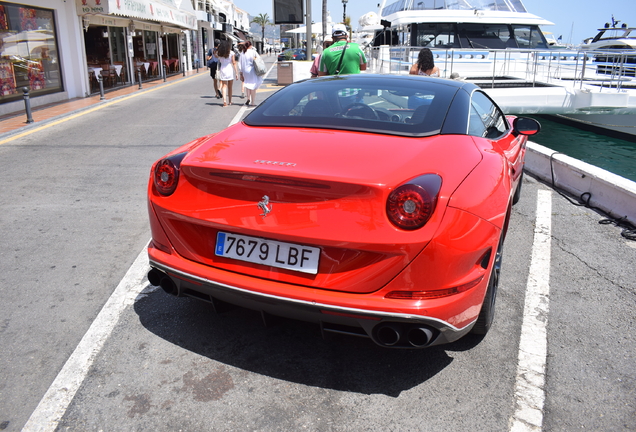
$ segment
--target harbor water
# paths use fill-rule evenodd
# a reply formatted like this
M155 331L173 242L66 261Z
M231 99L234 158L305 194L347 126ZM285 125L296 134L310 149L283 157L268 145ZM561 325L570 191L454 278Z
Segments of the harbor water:
M583 130L552 121L543 116L535 118L540 122L542 127L540 133L532 137L532 141L551 149L567 155L574 158L599 167L613 173L636 182L636 143Z

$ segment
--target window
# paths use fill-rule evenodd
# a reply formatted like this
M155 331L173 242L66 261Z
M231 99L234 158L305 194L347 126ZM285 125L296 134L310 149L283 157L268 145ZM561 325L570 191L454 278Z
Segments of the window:
M394 80L388 77L376 78L366 78L362 75L356 76L351 75L346 78L327 78L296 83L280 90L271 96L245 119L245 124L257 126L288 127L302 127L361 131L365 132L406 136L427 136L439 134L457 87L442 85L422 77L414 77L408 80Z
M505 49L508 45L507 43L511 37L508 25L484 24L462 24L458 29L460 41L463 48L489 49Z
M471 98L471 103L468 134L470 135L493 139L500 137L508 130L509 126L504 114L500 110L483 92L475 91Z
M397 1L385 7L382 11L382 16L387 16L394 13L405 10L407 10L410 3L406 0L397 0Z
M413 24L413 30L415 38L413 45L432 48L446 48L459 47L459 44L455 44L455 24Z
M23 95L22 88L30 89L31 96L62 91L62 86L54 17L53 10L30 7L0 1L0 103L21 99Z
M518 44L519 48L542 49L547 49L547 43L543 35L538 26L533 26L513 25L514 36Z

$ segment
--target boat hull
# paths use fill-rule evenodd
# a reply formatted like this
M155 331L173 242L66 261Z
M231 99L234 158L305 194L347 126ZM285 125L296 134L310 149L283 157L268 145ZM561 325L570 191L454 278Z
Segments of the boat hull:
M558 121L586 130L611 136L631 141L636 142L636 115L632 114L621 115L619 114L554 114L553 118Z

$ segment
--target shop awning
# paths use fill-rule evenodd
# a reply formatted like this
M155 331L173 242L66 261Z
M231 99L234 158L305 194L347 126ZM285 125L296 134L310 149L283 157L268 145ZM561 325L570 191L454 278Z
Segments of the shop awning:
M77 10L80 15L92 14L114 15L138 19L167 23L178 26L182 28L193 29L197 29L197 19L189 0L128 0L124 1L118 0L76 0Z
M243 41L240 39L233 34L225 32L224 34L226 37L226 39L233 41L234 44L237 44Z
M322 35L322 22L316 22L318 23L313 23L311 29L311 33L316 34ZM287 31L284 33L301 34L306 34L307 28L306 26L300 26L300 27ZM327 32L329 35L331 34L332 24L331 22L328 22L327 27Z
M240 40L244 41L248 40L248 36L243 31L234 29L234 35L240 39Z

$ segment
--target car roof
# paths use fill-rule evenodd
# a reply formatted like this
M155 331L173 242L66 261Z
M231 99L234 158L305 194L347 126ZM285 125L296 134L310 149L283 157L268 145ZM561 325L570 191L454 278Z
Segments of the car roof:
M469 82L458 80L416 75L410 75L382 74L361 73L361 74L342 75L337 78L353 82L363 82L377 80L383 81L388 80L402 81L405 80L425 80L436 84L460 88L480 88L477 86ZM322 78L329 78L329 76L321 77Z
M442 133L442 128L454 102L456 106L452 111L454 116L460 118L451 120L454 132L466 133L470 94L477 89L476 85L462 81L411 75L355 74L339 76L327 76L295 82L278 91L252 111L244 120L246 125L266 127L304 127L356 131L407 136L428 136ZM459 92L465 96L456 97Z

